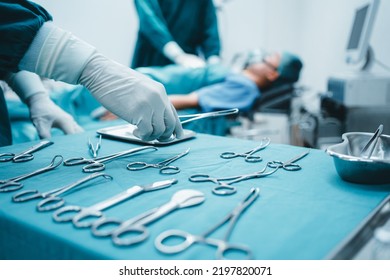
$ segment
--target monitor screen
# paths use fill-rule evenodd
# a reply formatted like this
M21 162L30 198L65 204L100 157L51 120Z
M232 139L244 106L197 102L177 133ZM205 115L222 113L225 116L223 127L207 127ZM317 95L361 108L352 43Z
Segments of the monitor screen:
M365 61L367 58L367 54L369 46L369 41L379 4L379 0L366 0L364 4L355 10L355 13L351 31L346 49L346 59L347 63L352 64L358 64Z
M357 10L354 21L352 29L347 48L349 50L358 48L362 33L363 29L364 23L365 22L369 6L368 5L358 10Z

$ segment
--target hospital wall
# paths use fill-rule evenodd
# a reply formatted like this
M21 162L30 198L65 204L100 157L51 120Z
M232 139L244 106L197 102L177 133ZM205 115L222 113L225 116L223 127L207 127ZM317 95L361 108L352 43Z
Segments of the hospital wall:
M219 24L222 39L223 49L222 55L225 62L229 62L235 53L261 47L270 50L288 50L301 56L305 65L300 82L314 91L326 91L326 81L330 75L341 72L351 70L345 63L345 49L353 20L355 8L360 6L364 0L251 0L239 0L221 1L215 0L216 4L223 3L218 10ZM80 1L76 0L35 0L51 12L57 25L71 31L76 35L98 48L103 54L124 64L129 66L134 46L138 25L138 21L132 0L99 1L89 0ZM390 64L390 36L388 30L390 23L390 0L382 0L375 24L371 40L377 59L388 65ZM374 66L373 71L378 72L385 72L381 67Z

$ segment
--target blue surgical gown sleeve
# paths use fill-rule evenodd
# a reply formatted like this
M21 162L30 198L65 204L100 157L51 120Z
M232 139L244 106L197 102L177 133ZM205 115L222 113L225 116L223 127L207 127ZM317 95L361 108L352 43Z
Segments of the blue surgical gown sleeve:
M211 0L205 4L205 14L203 23L203 37L201 47L202 52L206 59L214 55L219 56L221 48L219 35L217 18L214 5Z
M139 19L139 28L137 40L133 56L132 68L151 66L163 66L174 63L165 57L162 51L167 42L174 41L182 48L184 52L197 55L200 50L206 58L212 55L219 55L220 51L220 41L218 33L218 28L215 10L212 0L134 0Z
M18 64L23 57L41 26L47 21L52 20L52 18L48 12L40 6L32 2L23 0L2 0L0 3L0 79L2 79L7 72L18 72ZM12 139L8 113L4 97L2 92L0 92L0 146L10 145L12 143Z
M163 16L162 12L160 8L159 1L155 0L135 0L135 4L140 21L139 32L141 34L149 40L150 42L156 49L161 51L165 44L173 40L174 40L168 29L167 24Z
M199 99L199 105L204 112L209 112L217 110L225 109L238 108L239 110L244 112L250 110L255 100L260 97L260 92L256 84L241 74L230 73L223 82L204 87L196 91Z
M33 2L21 0L7 0L5 1L0 1L0 72L17 72L19 62L29 47L40 27L47 21L52 20L52 18L46 10Z

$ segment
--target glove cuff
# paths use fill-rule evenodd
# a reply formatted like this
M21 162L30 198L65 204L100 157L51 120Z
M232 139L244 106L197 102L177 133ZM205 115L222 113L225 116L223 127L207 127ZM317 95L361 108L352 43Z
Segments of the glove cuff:
M37 93L46 92L42 82L39 76L34 73L26 71L20 71L16 73L9 73L6 77L6 81L13 90L21 99L25 104L29 98Z
M175 62L177 58L178 57L183 54L184 54L184 52L181 48L176 42L172 41L171 41L164 45L163 49L163 53L166 57Z
M36 37L33 41L29 49L34 50L39 49L38 55L33 55L36 51L27 52L26 55L31 55L22 59L22 63L18 66L22 67L25 63L31 59L33 62L31 68L33 69L25 69L36 73L41 76L61 81L72 84L77 84L80 76L85 66L96 49L92 46L77 38L69 32L62 29L47 21L40 29Z
M46 107L52 104L53 103L48 93L46 92L39 92L30 96L26 99L26 103L30 109L31 112L31 108L35 106L39 106L41 108Z

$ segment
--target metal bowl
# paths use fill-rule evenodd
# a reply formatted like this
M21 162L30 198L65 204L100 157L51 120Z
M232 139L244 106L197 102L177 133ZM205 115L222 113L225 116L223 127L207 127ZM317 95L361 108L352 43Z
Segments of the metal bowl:
M363 148L373 135L373 133L355 132L349 132L342 135L343 142L329 147L327 148L326 152L333 157L334 163L339 176L344 180L351 182L363 184L383 184L390 183L390 136L386 135L381 135L370 158L365 158L360 155Z

